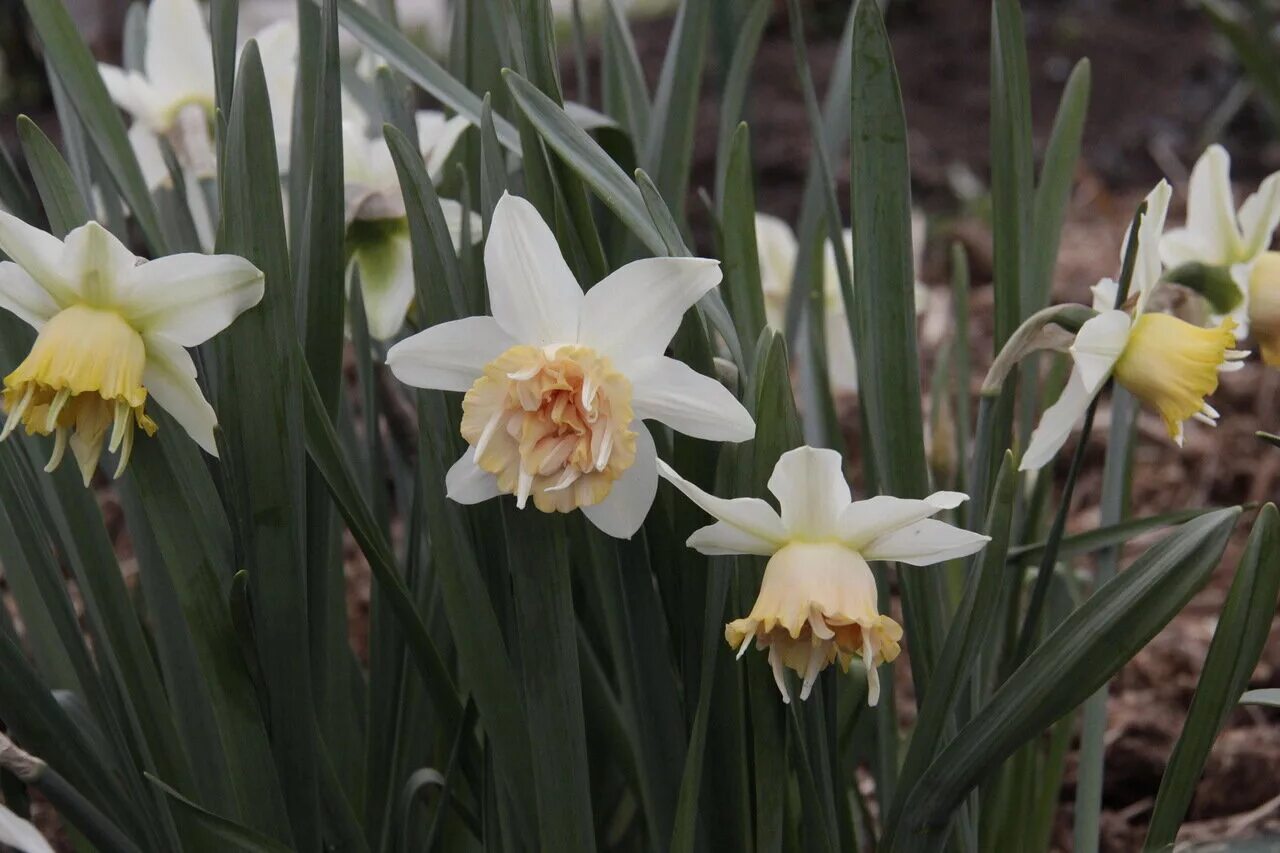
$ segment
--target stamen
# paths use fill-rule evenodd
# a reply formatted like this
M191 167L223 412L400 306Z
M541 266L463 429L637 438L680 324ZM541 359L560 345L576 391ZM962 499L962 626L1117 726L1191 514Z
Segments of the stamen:
M875 657L871 639L872 630L863 629L863 652L862 657L867 674L868 692L868 704L872 707L877 706L880 696L880 683L877 669L874 664Z
M517 493L517 508L524 509L532 489L533 481L533 474L525 470L522 465L519 474Z
M488 420L480 436L475 445L475 451L474 456L477 458L481 457L489 443L495 433L505 414L504 410L499 409Z
M132 424L132 409L123 401L117 400L115 406L113 428L108 447L109 451L113 453L117 452L123 439L126 428Z
M68 428L64 427L57 427L55 434L55 444L49 460L43 470L47 473L52 473L59 467L64 457L68 442Z
M21 421L33 398L35 387L35 383L27 383L22 398L9 414L3 429L0 433L0 440L6 438Z
M66 404L70 399L72 395L70 388L61 388L55 395L50 405L46 420L45 428L46 432L52 432L57 426L58 418Z
M120 454L117 467L113 475L113 479L119 479L126 469L131 457L132 448L134 443L134 422L132 416L128 421L123 433L122 441L120 447Z
M826 647L825 642L811 646L801 693L801 700L806 701L819 673L822 668L821 664L825 656L824 652Z
M784 703L790 704L791 700L785 681L784 665L780 654L776 645L770 647L769 656L769 660L772 670L775 682L783 698Z

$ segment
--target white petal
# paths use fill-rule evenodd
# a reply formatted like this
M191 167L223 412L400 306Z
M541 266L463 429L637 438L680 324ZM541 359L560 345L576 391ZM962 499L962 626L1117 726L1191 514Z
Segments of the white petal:
M1075 425L1080 421L1096 393L1086 390L1078 365L1073 370L1061 395L1055 404L1045 411L1039 424L1033 432L1020 464L1020 471L1037 470L1047 464L1065 443Z
M844 475L842 457L833 450L804 446L786 452L779 458L767 483L768 488L778 499L781 509L781 518L790 538L829 538L838 535L838 524L841 514L851 502L850 490Z
M982 549L990 537L961 529L934 519L925 519L876 539L862 549L861 554L867 561L878 560L894 561L917 566L929 565L972 554Z
M583 293L564 259L554 235L534 206L522 198L505 193L495 208L485 249L485 263L492 314L504 330L520 343L541 346L575 342Z
M583 512L596 527L614 538L629 539L640 528L649 512L656 494L658 474L656 450L652 436L641 421L635 420L630 427L636 434L636 453L634 462L613 485L607 497L597 504L583 508Z
M155 333L185 347L197 346L229 326L243 312L255 306L262 300L265 290L263 273L247 260L236 255L206 255L191 253L166 256L140 265L130 271L127 284L118 306L126 320L143 334Z
M1241 241L1230 180L1230 159L1225 149L1218 145L1211 145L1201 156L1193 168L1190 180L1187 209L1187 230L1195 234L1206 256L1197 259L1212 266L1230 263L1237 255Z
M1265 179L1257 191L1248 198L1240 208L1239 219L1243 234L1243 257L1252 258L1270 248L1275 230L1280 223L1280 171Z
M62 257L64 249L63 242L50 234L27 224L17 217L0 210L0 250L19 266L41 286L60 307L66 307L79 299L79 292L75 281L68 278L63 269Z
M407 236L398 235L376 243L360 243L352 254L352 263L359 274L359 284L370 334L376 340L385 341L395 337L403 325L408 310L413 301L415 289L411 244Z
M115 235L95 221L90 221L70 231L65 240L61 264L64 277L76 287L82 298L96 305L115 306L128 291L130 278L139 260Z
M652 258L633 262L612 273L589 290L583 303L577 340L610 356L623 373L630 361L662 354L678 329L684 314L704 295L718 284L722 278L718 260L691 258Z
M1162 272L1162 265L1160 257L1160 243L1167 217L1167 211L1172 192L1170 185L1163 178L1146 197L1147 210L1139 226L1138 238L1139 242L1130 289L1138 296L1136 313L1141 313L1160 280Z
M129 130L128 137L148 189L153 192L162 187L171 184L171 177L161 149L158 136L143 122L136 120Z
M735 555L747 555L770 556L778 550L780 545L724 522L717 522L698 529L686 540L686 545L702 554L710 556Z
M462 228L463 217L466 211L462 204L448 199L440 199L441 210L447 226L455 252L460 251L463 237ZM483 220L478 214L471 212L469 219L469 235L473 244L482 236L483 228Z
M628 375L633 387L633 407L636 418L657 420L686 435L707 440L740 442L751 438L755 432L755 424L748 412L729 390L713 378L700 374L684 363L663 355L636 364Z
M22 853L53 853L53 849L35 825L19 816L3 805L0 805L0 844L7 845Z
M162 132L167 129L162 124L163 106L160 102L160 96L141 74L105 64L99 64L98 70L112 100L115 104L133 116L136 121L142 122L154 132Z
M38 330L43 327L45 322L61 310L50 294L24 270L13 262L2 262L0 266L0 307L13 313L20 319Z
M778 217L757 213L754 222L762 286L765 296L767 309L775 307L779 308L777 317L770 316L769 324L780 330L784 319L781 315L781 309L785 308L786 297L791 288L798 251L798 244L793 231L787 223Z
M1100 312L1112 310L1116 308L1115 302L1118 294L1119 283L1111 278L1104 278L1090 288L1093 296L1092 303L1094 310Z
M1091 393L1096 392L1109 376L1127 343L1131 326L1131 319L1126 312L1112 309L1103 312L1085 322L1080 329L1070 349L1085 389Z
M147 12L147 34L144 58L144 67L148 82L173 106L184 100L199 100L211 105L215 95L215 82L210 38L205 17L196 0L152 0Z
M737 530L745 537L742 541L751 545L751 549L733 552L769 556L780 548L787 542L787 532L780 517L766 501L756 498L723 499L710 494L683 478L660 458L657 463L659 474L667 480L704 511L720 520L724 524ZM711 533L721 525L712 525L695 533L686 544L705 554L731 553L721 550L702 550L702 545L714 549L726 539L723 533Z
M515 344L492 317L476 316L432 326L392 346L387 355L387 363L395 377L409 386L449 391L467 391L481 374L485 366Z
M834 388L851 394L856 392L858 387L857 364L851 333L844 311L827 311L826 321L827 365L829 382Z
M419 145L428 173L433 181L438 182L444 177L444 169L451 154L464 133L473 124L466 118L458 115L444 122L443 114L432 111L420 111L416 115Z
M497 496L501 494L495 476L478 467L475 460L473 448L468 448L465 454L451 467L446 476L447 497L458 503L468 505L479 503Z
M860 551L867 543L889 533L929 517L942 510L955 508L968 499L967 495L958 492L940 491L920 500L906 499L883 495L852 503L841 512L838 522L840 541L854 550Z
M200 447L214 457L218 455L213 431L218 418L196 381L196 368L190 355L183 347L158 335L145 337L147 361L143 377L143 384L151 398L175 419Z

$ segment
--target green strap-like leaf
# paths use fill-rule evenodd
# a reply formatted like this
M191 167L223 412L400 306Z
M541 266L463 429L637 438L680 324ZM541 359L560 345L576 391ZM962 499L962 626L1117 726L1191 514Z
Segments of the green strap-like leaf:
M904 806L902 824L895 838L895 850L931 850L941 845L952 813L978 781L1021 746L1086 699L1166 625L1207 581L1224 549L1241 510L1235 508L1217 511L1185 524L1141 556L1133 565L1109 582L1069 616L1041 643L929 766Z
M1190 804L1213 743L1253 673L1270 631L1280 587L1280 515L1273 504L1266 504L1259 513L1217 623L1191 705L1158 790L1144 849L1160 849L1171 847Z

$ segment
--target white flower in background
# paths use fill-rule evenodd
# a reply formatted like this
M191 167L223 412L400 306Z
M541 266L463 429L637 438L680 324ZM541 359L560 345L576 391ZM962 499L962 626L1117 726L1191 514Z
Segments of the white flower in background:
M708 259L654 258L635 261L614 272L584 293L562 256L554 235L530 202L505 194L495 209L484 255L492 316L476 316L431 327L393 346L387 363L399 380L415 387L464 392L462 433L471 448L447 473L448 497L469 505L503 494L514 494L521 509L530 498L541 512L582 510L593 524L609 535L627 539L641 526L656 493L657 458L653 439L643 421L651 418L689 436L716 441L742 441L754 435L753 419L725 387L664 354L686 311L721 281L719 263Z
M767 323L776 330L784 331L787 305L793 284L799 248L796 237L791 227L779 217L757 213L754 220ZM822 271L825 300L825 329L829 380L835 388L850 393L856 392L858 381L853 342L845 312L833 246L828 240L824 245L824 255ZM925 240L925 219L921 213L912 213L914 265L917 272L921 269ZM915 287L917 314L924 309L927 299L927 288L917 280ZM845 229L843 242L846 257L852 259L853 243L852 230Z
M357 270L371 336L379 340L389 340L399 332L414 296L412 256L404 201L392 157L384 137L367 137L363 122L343 121L343 149L349 274ZM446 119L440 112L422 111L415 115L419 144L431 180L439 182L451 151L469 124L465 118ZM456 252L461 247L464 208L454 200L440 199ZM473 240L479 237L483 221L472 213L469 230Z
M1140 224L1131 289L1136 296L1133 313L1113 307L1118 284L1107 278L1094 287L1096 316L1083 323L1070 349L1075 365L1059 400L1047 410L1032 435L1019 469L1036 471L1052 459L1110 376L1162 416L1171 438L1181 447L1185 420L1193 418L1213 425L1219 415L1204 399L1217 388L1220 372L1238 369L1247 353L1233 350L1235 321L1227 316L1216 327L1202 328L1168 314L1149 312L1150 300L1161 278L1160 242L1172 189L1164 180L1146 197L1147 211Z
M146 11L146 39L142 70L127 70L107 64L99 64L100 74L114 102L133 117L135 124L130 136L141 160L145 156L144 175L153 188L167 175L155 139L147 140L146 135L167 137L183 169L200 179L214 176L216 168L210 125L215 103L215 84L211 42L206 19L196 0L152 0Z
M723 499L710 495L659 461L659 473L718 522L695 531L686 544L706 556L744 554L769 557L758 597L749 615L726 625L725 640L742 656L754 638L757 649L765 650L784 701L791 702L784 678L784 666L803 679L800 699L806 700L820 671L837 660L846 671L854 658L861 658L866 671L869 704L876 705L880 692L877 665L897 658L902 629L893 619L879 612L876 582L867 562L880 560L927 566L980 551L989 538L929 517L960 505L968 496L955 492L937 492L920 501L881 496L853 502L838 452L802 446L780 456L767 487L779 502L781 513L760 498Z
M263 274L246 259L228 255L179 254L141 263L115 236L94 221L78 228L62 240L0 212L0 250L14 260L0 264L0 304L39 332L28 357L4 379L4 407L8 415L0 438L7 437L21 422L28 434L55 435L55 448L46 470L56 469L69 444L87 486L105 445L120 457L115 476L125 471L133 444L135 426L151 436L157 427L144 410L149 397L170 414L208 454L217 455L213 433L217 417L196 382L196 367L186 349L207 341L263 298Z
M1280 172L1274 173L1236 211L1230 179L1230 157L1220 145L1212 145L1202 154L1192 170L1187 203L1187 221L1184 228L1170 230L1161 240L1160 253L1163 261L1170 269L1192 263L1227 269L1240 294L1240 301L1231 314L1236 324L1236 336L1243 340L1251 331L1260 342L1264 360L1270 365L1280 365L1280 257L1269 251L1277 227L1280 223Z

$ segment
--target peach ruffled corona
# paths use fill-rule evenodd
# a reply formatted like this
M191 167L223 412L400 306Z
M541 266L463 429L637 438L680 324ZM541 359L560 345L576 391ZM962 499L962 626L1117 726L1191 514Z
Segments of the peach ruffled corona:
M847 673L854 657L862 660L868 679L868 702L875 705L881 691L876 667L883 662L892 662L899 654L902 629L894 620L878 612L876 582L867 563L857 552L836 543L794 543L781 548L768 562L759 594L749 615L729 623L725 629L726 642L742 656L755 640L756 647L766 652L779 689L787 696L783 668L789 668L802 679L801 700L807 699L819 673L836 660Z
M504 493L515 494L521 509L531 495L538 510L565 512L603 502L615 481L635 462L636 434L628 428L633 419L630 382L613 369L609 359L584 346L542 347L514 346L488 365L464 398L461 432L474 449L477 466L497 477L497 487Z

